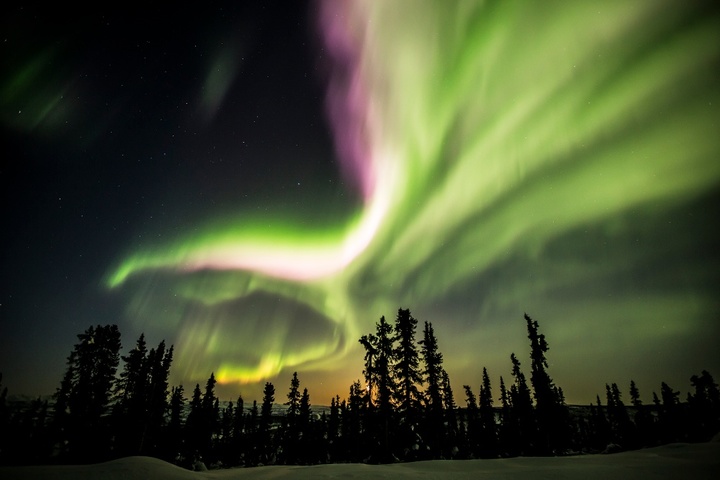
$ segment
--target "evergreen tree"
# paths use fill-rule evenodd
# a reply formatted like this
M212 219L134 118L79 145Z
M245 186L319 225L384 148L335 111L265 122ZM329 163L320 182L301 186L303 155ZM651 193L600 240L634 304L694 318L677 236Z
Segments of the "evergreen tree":
M634 381L635 380L631 380L630 385L630 392L631 402L634 407L638 407L638 408L642 406L642 401L640 400L639 391Z
M202 408L205 412L212 413L215 403L217 398L215 394L215 388L217 381L214 376L214 372L212 372L206 383L205 390L202 399ZM212 418L207 419L213 421L212 415L208 415Z
M215 394L215 386L217 382L213 372L207 380L200 404L198 419L199 419L198 431L199 437L197 443L199 453L203 462L211 463L217 460L212 454L214 453L214 441L218 433L220 416L219 407L219 400ZM193 402L195 401L195 397L193 397Z
M235 421L235 409L233 401L229 401L221 413L220 426L220 437L225 443L233 437Z
M367 408L369 404L365 401L365 394L358 379L351 385L345 414L341 416L342 427L341 428L343 441L350 461L357 462L366 457L367 453L363 447L367 447L365 426L362 421L367 422L370 414Z
M182 385L171 388L169 407L169 419L166 427L165 442L165 451L163 458L168 461L173 461L178 458L183 450L183 441L182 437L183 427L183 414L185 406L184 389Z
M479 410L476 397L469 385L463 385L466 397L466 421L467 425L466 430L467 445L468 451L468 456L473 457L477 455L480 449L481 427L479 419Z
M512 371L514 382L511 386L509 395L512 414L511 421L515 423L512 429L516 434L516 442L514 446L515 454L522 454L537 453L537 447L536 440L537 434L537 430L530 389L528 388L526 378L521 369L521 364L515 355L511 353L511 361L513 366Z
M263 399L260 412L259 426L260 454L260 462L267 464L274 460L273 455L274 454L270 427L272 423L272 406L274 401L275 389L273 383L266 382L263 393Z
M237 439L243 434L244 430L244 400L242 395L238 395L236 403L236 417L234 427L234 431L233 436Z
M288 402L285 403L288 407L286 415L288 419L289 424L295 421L299 413L300 402L301 396L299 389L300 383L296 372L294 372L291 380L291 384L289 393L287 394Z
M423 334L423 340L420 341L421 347L421 353L425 368L423 372L424 382L427 385L425 393L425 400L430 412L439 417L442 410L442 402L441 381L443 358L442 354L438 350L438 346L433 327L431 322L425 322L425 326Z
M375 346L377 343L377 339L372 333L361 337L359 341L363 346L365 350L365 366L363 372L367 389L363 397L368 408L368 409L372 409L373 405L374 385L376 378L376 369L375 365L378 352Z
M245 449L245 434L246 436L245 425L244 402L242 395L238 395L236 403L235 414L232 437L233 437L232 448L231 465L234 466L243 464Z
M183 453L187 462L186 466L191 467L194 463L201 456L201 452L209 441L205 438L206 434L206 428L203 409L202 394L199 384L196 384L190 401L188 414L185 427L185 446L187 450Z
M298 413L298 430L301 448L299 454L299 459L301 463L313 463L313 453L312 449L316 448L318 443L314 435L312 421L312 411L308 389L304 388L300 401Z
M661 382L661 393L662 405L659 412L659 416L660 438L663 443L667 443L685 440L682 430L682 426L684 423L682 408L679 401L679 392L674 390L665 382Z
M500 378L500 402L501 407L500 420L500 426L498 432L499 447L501 452L505 455L515 455L519 450L518 443L519 427L512 408L510 393L506 387L502 375Z
M393 400L395 393L395 384L392 370L392 366L394 362L394 352L392 326L385 321L385 317L383 315L376 327L376 349L378 353L376 363L375 374L377 389L377 404L380 414L387 422L392 414Z
M630 385L630 392L631 402L635 410L633 419L635 424L635 437L636 447L651 445L654 437L653 426L654 421L648 410L647 406L643 405L638 387L632 379Z
M137 404L142 404L144 401L144 395L147 384L146 359L147 353L146 343L144 334L141 334L136 343L136 346L125 356L120 356L124 363L124 367L116 386L116 394L119 398L120 404L125 411L137 408Z
M98 326L89 328L83 333L78 335L79 341L67 359L67 369L60 387L56 393L55 431L61 434L60 442L66 445L67 452L74 461L92 462L109 458L111 433L106 414L109 408L111 395L114 389L115 377L120 358L120 333L116 325Z
M597 406L593 413L592 421L593 441L592 446L597 450L601 451L605 450L611 441L611 427L606 415L599 394L596 397Z
M330 462L335 463L339 460L340 456L339 439L340 441L340 424L341 404L339 395L336 395L336 397L331 399L330 406L330 412L327 425L327 432L328 454Z
M160 448L158 444L162 430L165 424L165 416L169 406L169 374L174 352L174 346L167 348L163 339L155 349L150 351L148 355L149 373L148 387L146 405L146 419L143 434L140 445L141 452L150 453L156 452Z
M567 412L559 397L557 389L547 371L548 363L545 355L549 349L544 335L539 333L539 324L525 313L525 317L531 348L531 382L534 392L537 426L538 452L545 454L557 453L568 447L568 425L566 424Z
M387 323L384 315L376 325L376 333L362 336L360 340L366 351L364 373L368 387L366 394L368 408L376 408L376 413L368 412L367 416L370 421L368 426L374 438L373 442L377 447L372 455L372 460L378 462L385 462L391 458L390 445L390 433L393 420L393 398L395 394L395 385L392 368L394 362L393 327Z
M634 446L631 428L631 424L627 410L621 398L621 394L617 385L614 382L611 387L606 383L606 392L608 416L608 421L610 426L611 438L612 442L626 448Z
M404 416L406 421L412 421L420 408L421 397L418 387L423 381L419 365L419 356L415 339L417 321L411 314L409 309L399 309L397 315L394 329L398 345L394 352L395 362L393 366L394 370L394 375L398 383L397 400L398 411Z
M301 403L300 382L295 371L291 380L289 393L287 395L288 401L284 404L288 406L286 414L286 425L284 434L283 449L283 455L286 463L294 464L298 462L299 458L298 447L301 435L299 425L300 401Z
M430 448L430 455L438 456L445 440L442 389L443 356L438 349L438 343L434 333L432 323L425 321L423 334L423 338L420 342L421 348L421 356L425 367L423 371L424 382L427 386L425 392L426 414L426 420L424 440Z
M459 450L458 445L458 438L457 407L454 399L454 395L452 390L448 373L442 368L441 377L442 379L441 384L443 400L444 425L446 426L443 435L445 439L444 446L442 450L444 458L453 458L457 455Z
M478 413L478 406L477 402L476 397L472 391L471 387L468 385L462 385L466 395L466 403L467 407L466 407L469 412L473 412Z
M144 429L145 413L145 405L147 394L149 372L147 370L147 349L144 334L140 334L135 347L125 356L120 357L124 363L123 369L115 386L115 395L118 399L113 410L115 428L117 432L116 447L121 456L140 454L141 437Z
M222 465L230 466L234 464L235 460L234 449L235 445L234 438L234 434L235 418L237 413L233 402L229 401L225 407L220 411L219 427L219 431L216 443L214 447L215 451L214 457L218 458Z
M303 433L307 433L307 428L310 423L312 416L312 406L310 403L310 395L308 392L307 388L303 388L303 393L301 398L300 396L300 407L298 410L298 418L300 426L300 431Z
M691 384L695 390L695 394L688 394L688 399L690 440L695 441L707 441L716 433L720 430L720 391L709 371L703 370L700 376L694 374L691 378Z
M480 434L479 443L481 455L489 458L497 456L497 429L495 419L495 413L493 407L493 400L490 379L486 368L483 368L483 375L479 398L479 408Z
M666 441L661 435L663 424L662 403L655 392L652 393L653 401L654 411L656 415L656 420L653 426L653 432L654 444L662 443Z
M144 334L140 334L135 347L127 355L121 357L125 363L119 379L115 386L115 395L117 399L113 409L116 434L116 448L119 455L157 454L161 433L165 420L165 414L168 407L168 379L173 350L172 346L166 351L165 342L161 341L157 348L147 350Z
M68 361L68 367L58 388L53 396L55 402L53 420L53 429L54 437L60 446L61 455L67 453L66 439L69 432L67 430L70 418L69 410L70 396L73 386L73 378L75 377L74 366L74 360L71 362L69 357ZM69 356L74 359L74 352Z
M261 453L260 450L259 445L262 440L259 428L259 412L256 400L253 400L253 404L247 417L246 426L246 435L249 439L248 446L246 452L246 466L252 466L257 465Z
M411 314L409 309L399 309L397 315L394 329L397 346L394 352L395 362L393 366L393 371L397 384L396 400L398 412L400 416L400 426L397 437L398 446L409 452L414 444L421 402L421 397L418 387L422 382L422 378L419 366L419 358L415 336L417 321Z

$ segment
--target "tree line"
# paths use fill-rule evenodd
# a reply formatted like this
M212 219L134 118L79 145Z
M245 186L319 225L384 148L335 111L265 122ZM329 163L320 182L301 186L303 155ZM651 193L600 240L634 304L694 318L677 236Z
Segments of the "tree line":
M528 379L516 354L510 354L511 378L501 377L496 398L486 367L478 390L463 384L464 406L457 405L432 323L426 321L418 340L418 322L408 309L399 309L393 324L381 317L374 330L358 339L364 350L363 383L358 379L350 385L347 399L336 395L320 413L314 412L307 387L302 389L297 371L291 377L287 394L277 404L274 384L266 382L261 403L245 404L241 395L234 401L221 402L215 392L216 380L212 372L203 388L197 383L188 399L182 386L169 386L169 374L175 348L162 342L149 349L143 334L127 354L120 356L121 340L117 325L92 326L82 333L67 359L67 368L51 402L39 399L11 409L5 389L0 389L0 462L7 464L88 463L132 455L152 455L188 468L350 462L382 463L430 459L494 458L523 455L558 455L620 451L679 441L707 441L720 430L720 391L709 372L691 376L693 390L682 403L679 393L663 382L651 405L643 404L634 381L629 386L630 404L624 404L618 384L605 385L604 404L600 395L587 407L567 406L562 389L550 377L546 355L550 348L536 321L525 315L530 350Z

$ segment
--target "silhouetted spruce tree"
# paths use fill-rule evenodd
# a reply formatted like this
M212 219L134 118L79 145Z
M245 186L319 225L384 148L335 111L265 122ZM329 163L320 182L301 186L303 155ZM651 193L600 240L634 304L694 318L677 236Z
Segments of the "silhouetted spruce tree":
M196 384L190 402L188 415L185 424L185 450L183 454L184 459L183 466L190 467L201 457L201 452L206 442L205 436L206 428L204 418L202 399L202 392L198 383Z
M246 436L245 425L246 421L244 409L244 398L239 394L236 402L235 415L232 433L233 440L232 445L231 466L243 465L244 461L244 457L246 448Z
M340 422L341 404L339 395L336 395L336 397L332 398L330 404L330 411L327 423L327 430L326 435L328 447L328 455L330 463L336 463L340 457L340 448L339 444L340 434Z
M417 321L411 314L409 309L399 309L397 315L394 328L397 345L394 351L395 361L393 365L394 376L397 382L396 403L401 422L398 440L404 448L410 449L415 442L415 430L417 429L418 417L421 405L421 395L418 387L423 381L419 365L419 356L415 336Z
M298 435L300 442L299 456L298 459L301 464L314 463L317 459L314 454L318 451L319 438L315 434L312 418L312 411L308 389L304 388L299 404L298 417Z
M272 406L274 401L275 389L273 383L266 382L263 393L263 399L260 410L259 429L259 461L264 464L268 464L274 462L274 448L271 430L272 420Z
M694 394L688 393L689 432L689 439L692 441L707 441L720 431L720 391L709 371L703 370L700 376L696 375L691 376L691 385L696 390Z
M394 361L394 348L393 341L392 326L385 321L385 317L383 315L376 327L376 346L377 354L375 374L377 389L377 406L381 415L388 421L393 411L393 399L395 392L395 383L392 368Z
M245 432L248 439L247 446L245 453L245 460L244 464L247 466L254 466L259 462L260 452L260 446L261 436L259 428L259 412L256 400L253 400L253 404L247 416L246 427Z
M635 410L633 419L635 426L637 447L653 445L655 439L654 430L654 421L652 416L649 411L649 407L644 405L640 398L639 390L634 381L630 381L630 392L631 402Z
M235 418L237 413L233 402L229 401L225 407L221 409L219 425L219 434L216 443L214 447L216 451L215 455L224 466L229 466L233 465L235 461L234 442L234 434Z
M653 444L655 445L664 443L666 441L663 437L662 407L662 403L658 396L656 392L652 392L653 402L653 410L655 413L655 417L653 427L653 433L652 438L654 439Z
M148 375L146 362L147 350L144 334L141 334L136 343L136 346L125 355L121 356L124 366L115 385L115 394L118 400L114 408L116 412L130 418L123 419L127 421L131 419L136 420L141 416L138 412L141 409L145 399L145 391L147 387L147 379Z
M373 334L362 335L359 341L365 350L365 354L364 359L365 363L363 373L365 379L366 389L363 393L363 398L369 411L372 410L374 401L376 374L376 359L378 355L378 352L376 348L377 340Z
M425 392L425 402L430 411L440 412L442 409L442 400L441 381L443 358L442 354L438 350L437 340L434 334L434 330L431 322L425 322L425 326L423 334L423 340L420 341L421 347L421 353L425 368L423 372L424 378L424 382L427 386Z
M114 427L116 434L115 446L120 456L136 455L140 453L140 440L143 429L143 423L145 419L145 411L146 391L148 387L147 352L145 337L142 333L136 343L135 347L125 356L121 356L124 366L115 385L115 394L117 401L113 407Z
M662 443L667 443L685 440L681 427L684 423L683 412L679 400L679 392L674 390L665 382L661 382L661 394L662 404L659 413L659 420L660 436Z
M636 385L634 381L635 380L631 380L630 385L630 389L629 391L631 399L631 403L635 408L642 406L642 402L640 399L639 390Z
M459 451L459 436L457 412L457 406L454 399L454 395L451 386L449 376L446 370L442 369L441 376L442 380L441 384L443 400L443 413L445 429L443 433L445 440L442 451L442 458L452 458L456 457Z
M520 433L517 419L514 414L511 403L510 391L506 388L504 380L500 375L500 397L499 397L501 409L500 414L500 423L498 431L498 440L500 453L505 456L514 455L519 451L518 442L518 438Z
M612 442L619 445L624 448L630 448L634 447L633 436L629 415L625 406L621 398L621 394L617 385L614 382L611 387L606 383L606 392L608 416L608 420L610 427Z
M184 389L182 385L180 385L171 389L169 405L169 418L165 430L163 446L164 453L161 457L167 461L176 461L184 450L183 441L183 419L185 406Z
M284 405L288 406L286 414L289 425L296 421L299 413L301 394L299 389L300 383L296 372L294 372L291 381L289 393L287 395L288 401Z
M169 406L169 374L174 352L174 346L167 348L163 339L155 349L151 349L148 354L149 376L146 405L146 417L143 434L141 438L140 451L146 454L157 454L160 449L161 432L164 427L166 414Z
M426 420L424 442L429 446L431 456L438 456L444 441L444 425L442 389L443 356L438 349L438 344L431 322L425 322L423 334L423 338L420 342L421 346L421 356L425 367L423 371L424 382L426 386L425 393L425 401L426 407L425 412Z
M110 458L110 442L111 434L107 414L119 361L120 333L116 325L99 326L87 328L84 333L78 335L79 340L67 360L67 369L60 386L55 395L56 402L54 418L56 425L55 431L61 435L58 440L71 460L77 462L93 462Z
M145 367L147 352L147 348L144 333L139 336L134 348L126 355L120 357L124 363L123 371L119 374L119 380L116 385L116 392L121 402L127 402L135 395L143 395L147 382Z
M365 394L362 388L359 379L350 386L348 401L345 412L341 417L341 425L342 439L347 458L353 462L358 462L367 457L368 453L367 448L369 442L367 440L366 423L369 419L368 404L365 399Z
M292 464L298 463L299 459L299 444L300 438L299 417L301 394L299 388L301 384L295 371L290 383L290 389L287 395L288 400L284 405L288 406L285 419L286 424L283 441L283 460L285 463Z
M481 427L479 416L479 409L477 403L476 397L469 385L462 385L465 392L466 402L466 442L467 451L465 456L472 458L476 457L479 453L480 449Z
M394 362L393 328L382 316L376 326L376 333L363 336L360 340L366 351L366 363L364 371L368 387L367 395L368 401L368 407L373 407L372 411L367 412L368 430L372 432L373 442L377 447L371 456L371 461L381 463L389 462L392 458L390 448L390 434L393 422L393 397L395 393L395 384L392 372L392 366Z
M135 348L122 358L125 363L119 379L115 386L116 402L113 409L114 427L116 437L115 446L118 455L158 455L160 450L161 432L165 422L165 414L168 407L168 378L173 352L172 346L166 351L165 342L161 341L157 348L147 351L144 335L140 335Z
M207 381L201 403L201 412L200 417L202 420L199 448L199 452L203 460L207 464L213 463L218 460L213 456L214 452L214 441L218 433L220 416L219 407L219 400L215 394L215 386L217 382L212 372Z
M604 451L610 443L612 438L611 427L607 417L599 395L597 395L596 398L597 405L594 409L591 403L591 429L592 433L591 440L591 448L597 451Z
M495 413L493 407L493 400L490 379L486 368L484 366L479 398L480 439L479 439L480 455L485 458L492 458L498 456L498 449L497 428L495 420Z
M534 391L537 428L537 439L536 452L544 454L558 453L565 450L569 446L568 413L559 396L558 391L547 371L548 365L545 355L549 349L544 335L538 332L539 327L538 323L525 314L525 318L531 347L531 382Z
M616 430L617 430L613 424L613 415L616 408L614 402L614 398L611 392L610 386L606 382L605 388L606 392L607 417L610 430L610 440L617 443L617 434Z
M313 441L317 443L320 446L316 450L311 452L309 459L310 464L321 464L334 463L331 459L330 450L331 452L331 445L328 437L329 417L329 411L322 411L319 416L315 413L311 418L311 432Z
M513 352L511 355L511 361L513 365L512 374L514 378L514 382L510 389L511 421L515 422L514 429L517 435L515 444L513 449L516 456L517 454L526 455L532 453L537 453L537 428L530 390L527 385L525 376L521 369L521 364Z

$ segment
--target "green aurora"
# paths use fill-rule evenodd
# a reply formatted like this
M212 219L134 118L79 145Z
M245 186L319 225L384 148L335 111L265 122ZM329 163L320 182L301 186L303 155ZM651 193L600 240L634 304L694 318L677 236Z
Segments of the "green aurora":
M453 1L326 2L319 7L319 25L335 57L338 70L329 80L327 103L340 166L360 193L360 202L318 227L289 219L225 214L176 234L173 239L134 249L107 274L107 287L127 301L126 317L150 335L172 339L176 347L173 382L202 383L214 371L228 396L242 390L247 399L267 380L283 384L297 370L319 404L346 389L362 372L359 335L372 331L381 314L393 319L398 307L410 308L417 319L433 322L453 383L478 385L483 365L495 376L509 377L511 351L525 359L524 310L537 319L550 344L551 373L571 402L590 402L606 381L624 384L637 377L645 394L663 379L682 388L688 377L703 368L720 371L717 354L720 306L717 245L718 187L720 180L720 17L712 2L644 1L511 2Z

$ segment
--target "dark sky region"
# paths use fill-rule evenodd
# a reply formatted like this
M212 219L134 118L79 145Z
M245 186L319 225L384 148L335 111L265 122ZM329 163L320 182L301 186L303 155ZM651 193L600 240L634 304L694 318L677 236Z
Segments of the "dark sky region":
M715 1L498 2L403 1L213 2L167 7L149 1L143 9L92 4L75 11L49 6L7 6L2 16L0 119L2 131L2 287L0 291L0 372L11 393L49 394L57 387L76 336L92 324L119 324L126 353L142 331L152 347L162 339L176 346L171 382L189 390L215 372L222 398L260 399L263 382L273 381L281 395L295 370L316 404L326 404L361 376L363 354L357 341L383 314L392 320L400 307L433 324L456 392L466 383L478 390L484 365L497 390L500 376L510 381L510 352L515 352L530 373L524 311L538 321L549 342L550 373L572 403L589 403L612 381L624 391L634 378L646 402L663 380L682 392L689 390L689 377L705 369L720 377L720 231L720 18Z

